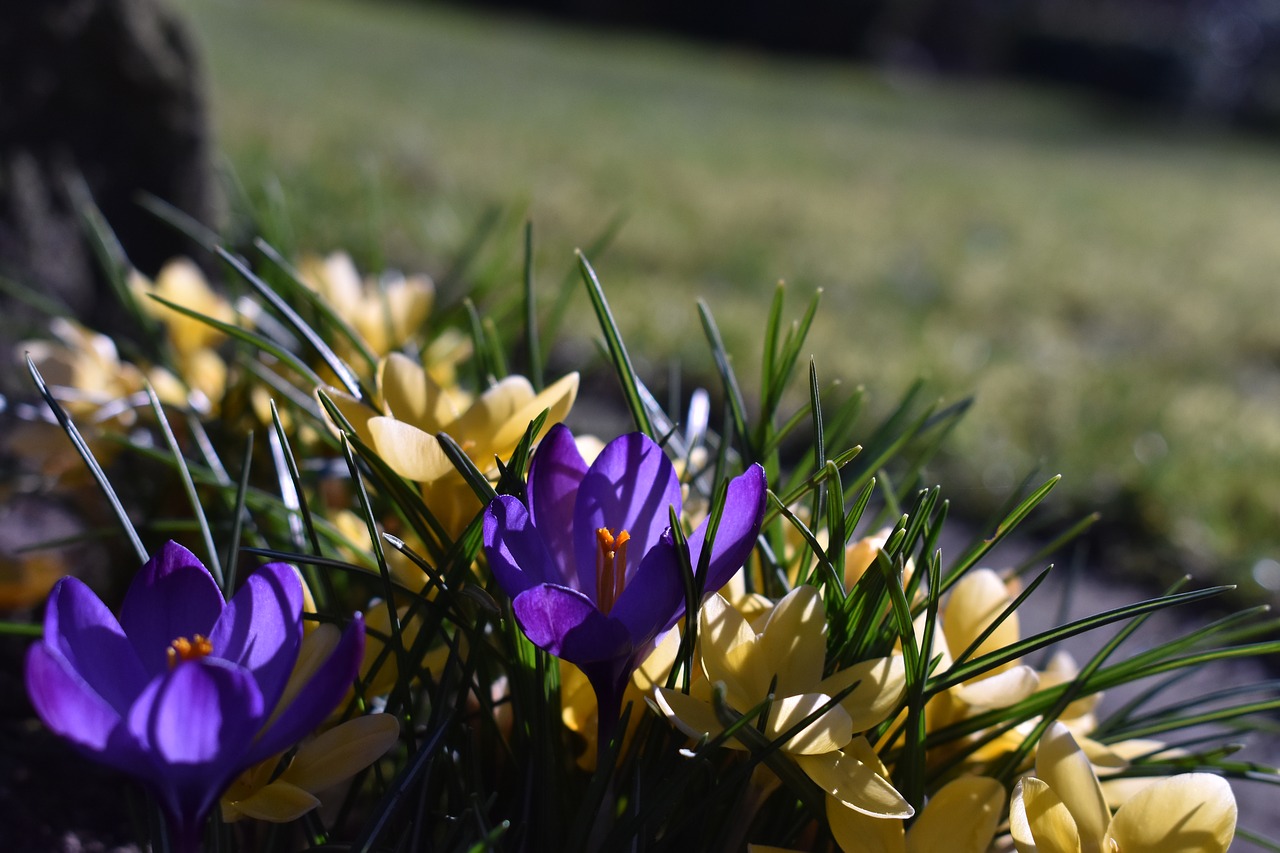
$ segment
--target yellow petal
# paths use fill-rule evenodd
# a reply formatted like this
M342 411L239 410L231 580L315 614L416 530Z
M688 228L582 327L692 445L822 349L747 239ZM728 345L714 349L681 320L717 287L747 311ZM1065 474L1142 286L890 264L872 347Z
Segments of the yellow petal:
M353 324L375 354L384 355L403 344L423 326L429 314L434 295L434 287L430 279L423 276L407 278L400 276L387 281L371 283L363 288L358 309L351 318Z
M363 443L372 447L373 441L368 426L368 421L379 413L362 401L336 388L326 386L316 390L317 401L322 397L327 398L345 419ZM331 429L337 434L343 431L342 424L330 420ZM323 401L320 407L324 410Z
M665 683L679 653L681 637L679 627L665 633L661 640L632 675L631 683L645 695L650 693L658 686Z
M1118 846L1119 853L1223 853L1230 846L1235 830L1238 809L1229 783L1221 777L1205 773L1186 773L1158 781L1140 791L1116 813L1106 837Z
M655 701L663 715L675 726L689 736L696 739L706 736L713 737L721 733L724 727L720 723L711 705L676 690L659 687L654 694ZM730 738L724 745L731 748L740 749L746 748L735 739Z
M505 459L512 453L532 420L544 410L549 411L541 431L535 438L539 438L552 426L563 421L574 404L579 386L579 376L577 372L568 374L547 387L530 400L508 415L504 422L497 429L491 440L492 451Z
M1011 598L1005 584L995 572L989 569L978 569L968 573L955 585L945 608L942 623L948 645L953 655L960 655L996 619L1009 603ZM971 659L1015 643L1019 637L1018 618L1016 612L1010 614L982 643L975 652L970 655Z
M973 712L1008 707L1021 701L1036 691L1039 685L1039 676L1030 666L1020 665L980 680L965 683L954 689L955 697L969 706Z
M457 415L449 397L430 377L419 363L399 353L393 353L379 363L377 374L377 383L386 412L397 420L402 421L429 433L435 433L447 428Z
M826 651L825 631L826 622L821 595L815 587L803 585L794 588L781 599L771 612L757 643L756 665L763 667L763 675L770 679L777 675L777 695L789 695L813 690L821 680Z
M394 745L399 735L400 728L397 718L392 715L379 713L360 717L347 721L320 735L300 748L281 778L310 792L317 793L348 779L378 759Z
M337 626L330 623L323 623L304 635L296 662L280 698L265 730L284 709L288 708L301 688L308 683L321 666L327 661L339 642L342 632Z
M832 834L843 853L906 853L907 848L902 820L872 816L845 806L838 798L828 795L826 813ZM938 850L950 850L945 845Z
M760 678L749 670L751 653L756 641L756 635L744 618L717 593L706 601L699 615L699 639L703 672L711 682L723 682L730 693L750 705L765 699L770 675L763 675L763 686L759 685Z
M1019 853L1080 853L1081 847L1077 829L1071 815L1062 801L1044 781L1034 777L1026 777L1016 785L1010 803L1010 834Z
M848 714L837 704L810 723L781 747L784 751L794 754L815 754L835 751L845 746L853 738L853 729ZM796 695L777 698L773 703L765 733L770 740L780 737L831 701L831 696L819 693L804 693Z
M319 805L319 800L311 793L281 779L277 779L246 798L233 803L223 802L223 820L232 821L245 817L272 822L281 823L295 820Z
M1111 819L1111 814L1102 792L1096 775L1084 752L1079 748L1069 730L1062 723L1054 721L1042 736L1037 748L1036 775L1053 789L1069 811L1078 830L1081 849L1086 853L1102 849L1103 836Z
M528 379L517 374L501 379L481 394L466 411L447 427L447 431L461 444L468 442L482 443L496 448L495 433L509 421L515 413L524 408L536 395ZM527 424L527 419L520 429L521 435Z
M847 807L874 817L907 819L914 814L914 810L889 782L872 767L858 758L850 751L837 751L815 755L794 755L794 759L812 780Z
M399 475L417 482L433 482L455 471L453 464L445 454L435 436L407 423L387 417L375 417L368 420L368 428L372 441L372 447L388 466Z
M929 801L907 835L907 850L911 853L932 853L945 850L954 853L985 853L994 837L1003 810L1005 799L1005 788L995 779L977 776L962 776L941 787Z
M862 538L846 548L844 581L846 590L851 590L857 583L874 562L879 552L886 543L893 528L885 527L868 536Z
M883 721L898 706L905 691L905 665L901 654L888 657L865 661L838 672L820 682L816 690L833 696L857 681L858 685L840 704L849 715L855 732L865 731Z

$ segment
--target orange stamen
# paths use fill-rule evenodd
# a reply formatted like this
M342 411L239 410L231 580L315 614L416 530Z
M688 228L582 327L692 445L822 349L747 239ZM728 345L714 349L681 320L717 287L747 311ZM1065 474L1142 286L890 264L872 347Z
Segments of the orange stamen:
M185 637L180 637L174 640L166 651L168 664L171 670L180 662L196 660L209 655L212 651L212 646L209 640L202 635L197 634L190 640Z
M622 530L615 536L608 528L598 528L597 533L598 547L596 573L597 603L601 611L607 615L623 592L626 580L626 545L630 538L629 532Z

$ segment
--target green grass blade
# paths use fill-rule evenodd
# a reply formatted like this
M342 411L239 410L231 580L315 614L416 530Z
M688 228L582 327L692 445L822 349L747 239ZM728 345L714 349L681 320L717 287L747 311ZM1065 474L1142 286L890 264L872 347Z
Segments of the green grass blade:
M578 257L581 274L605 338L606 346L618 378L622 385L625 399L638 430L653 439L657 439L638 388L639 382L596 273L585 256L579 253Z
M126 536L135 550L141 564L148 560L148 554L125 508L119 499L105 472L97 461L85 440L67 413L57 401L39 371L31 357L26 356L28 370L39 392L88 468L95 481L101 489Z

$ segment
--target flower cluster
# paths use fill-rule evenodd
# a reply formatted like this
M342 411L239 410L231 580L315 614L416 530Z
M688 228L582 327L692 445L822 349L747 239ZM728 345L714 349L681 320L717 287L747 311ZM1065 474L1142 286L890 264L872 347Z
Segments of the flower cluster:
M1209 597L1214 591L1174 593L1062 626L1038 626L1019 607L1041 581L980 564L1053 483L1025 497L990 538L945 561L940 545L949 507L938 489L912 489L923 469L916 452L951 415L899 410L877 426L824 422L816 383L796 414L782 412L804 334L781 335L780 298L769 320L759 415L752 415L725 352L716 351L727 401L724 436L709 427L709 394L700 391L683 426L668 418L636 376L591 268L583 269L637 431L600 438L570 431L581 380L577 371L544 383L535 329L503 330L474 304L450 314L425 276L361 276L343 253L288 265L269 252L271 275L242 272L262 299L228 302L189 264L173 263L151 284L135 276L131 291L154 332L155 363L123 361L112 340L62 319L50 324L53 340L26 345L53 412L82 427L80 448L137 551L158 529L200 530L209 567L176 542L162 544L130 580L117 614L78 577L56 581L25 659L25 684L37 717L86 756L136 779L169 829L150 844L190 852L212 837L220 851L347 843L366 849L842 850L848 853L1133 853L1226 851L1235 834L1237 806L1229 779L1280 780L1201 737L1157 741L1175 731L1279 708L1272 684L1158 705L1161 683L1116 710L1101 691L1227 658L1280 651L1248 614L1215 622L1124 658L1114 650L1149 612ZM1073 635L1120 623L1122 634L1086 663L1061 648ZM886 449L865 465L855 461L862 442ZM50 464L52 450L23 438L34 460ZM136 415L149 382L161 404ZM812 420L813 446L795 448L804 421ZM501 351L503 337L530 345L519 356ZM248 572L244 552L276 560ZM506 370L518 358L532 366L527 377ZM127 466L146 458L148 479Z

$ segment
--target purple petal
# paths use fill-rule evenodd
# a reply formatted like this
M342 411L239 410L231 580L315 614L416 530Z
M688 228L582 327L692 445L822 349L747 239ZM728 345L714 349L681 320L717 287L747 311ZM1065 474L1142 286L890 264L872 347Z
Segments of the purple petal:
M93 753L106 751L112 731L121 723L122 717L100 694L89 685L60 653L44 642L36 642L27 650L25 672L26 688L32 704L41 719L50 730Z
M125 596L119 621L133 646L146 672L152 675L164 672L167 668L166 652L172 641L180 637L192 638L196 634L209 636L224 606L222 594L206 568L189 550L170 540L142 567Z
M668 532L643 558L638 569L628 582L610 614L626 625L634 643L643 645L675 623L684 612L685 599L684 586L681 577L682 570L673 537Z
M303 632L302 622L303 592L300 579L292 565L272 563L263 566L250 576L227 604L209 636L214 655L242 666L251 671L258 684L266 707L273 708L281 695L297 658Z
M486 508L483 523L483 541L490 568L498 582L508 596L513 598L532 586L542 583L563 583L559 567L551 555L538 530L534 528L529 513L519 500L510 496L499 496Z
M618 437L606 445L583 477L574 509L574 538L580 589L593 600L597 600L595 577L597 546L596 530L606 527L616 533L625 530L630 534L628 578L633 574L641 557L651 549L670 525L669 507L674 506L678 515L682 505L680 487L674 467L659 446L641 433L632 433Z
M226 785L252 762L246 760L248 743L261 724L266 711L253 676L246 670L213 657L179 663L173 670L153 679L139 697L127 719L128 732L147 749L153 763L150 773L152 786L183 836L198 827Z
M629 632L623 622L602 614L592 601L578 591L558 586L544 584L527 589L513 600L513 609L522 629L531 642L555 656L576 664L588 663L614 659L629 653L633 645Z
M547 581L573 586L576 582L570 582L570 578L576 578L573 531L575 502L578 490L588 467L579 452L569 429L557 423L546 434L533 457L529 470L528 481L529 513L535 526L560 569L560 579Z
M764 469L759 464L753 464L747 471L730 481L723 510L713 544L703 589L704 599L722 588L744 564L754 547L763 519L767 486ZM709 521L708 517L688 538L691 564L696 571L699 564Z
M323 722L343 699L358 674L364 650L365 634L363 618L358 612L330 655L307 684L301 688L288 707L279 711L277 716L261 733L250 751L246 764L255 763L291 747Z
M66 577L55 583L46 608L44 626L44 640L82 681L122 717L149 679L139 659L116 619L102 602L83 582L73 577Z

